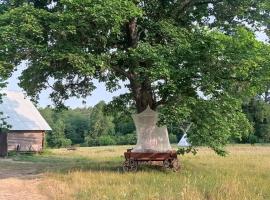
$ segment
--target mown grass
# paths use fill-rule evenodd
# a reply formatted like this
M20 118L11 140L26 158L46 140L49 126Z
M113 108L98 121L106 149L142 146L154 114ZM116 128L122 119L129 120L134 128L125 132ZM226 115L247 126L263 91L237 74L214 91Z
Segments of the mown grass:
M123 152L129 147L125 146L86 148L80 148L75 151L67 151L66 149L52 150L48 153L41 155L27 156L29 155L13 156L13 159L25 163L26 166L35 168L37 173L45 173L42 177L42 183L40 187L41 192L50 199L81 199L79 200L100 199L148 199L157 199L172 200L176 199L193 200L252 200L270 199L270 146L260 146L237 145L228 147L230 154L226 157L220 157L216 155L210 150L206 148L200 148L199 152L196 156L190 155L181 156L182 170L176 173L164 170L159 167L152 167L142 166L137 173L122 173Z

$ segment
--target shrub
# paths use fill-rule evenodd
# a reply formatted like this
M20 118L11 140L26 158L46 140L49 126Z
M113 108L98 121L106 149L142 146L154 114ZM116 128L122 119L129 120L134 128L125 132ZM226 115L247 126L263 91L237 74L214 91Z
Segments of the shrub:
M98 146L98 142L96 138L93 138L88 136L86 137L85 138L85 146Z
M136 134L132 133L124 135L116 136L117 140L117 144L120 145L132 145L136 144L137 138L136 139Z
M258 137L252 134L252 135L249 136L249 142L252 146L253 145L258 142Z
M62 140L61 138L61 145L59 146L63 147L66 147L71 146L72 142L70 139L63 138Z
M98 144L103 146L110 145L115 145L116 143L115 137L108 135L102 135L104 136L100 136L97 140L98 140Z
M66 138L63 136L58 135L51 133L52 134L47 134L46 137L46 141L45 146L48 147L46 146L53 148L61 148L70 146L72 142L71 141L71 140Z
M94 146L98 146L98 143L97 138L94 138L90 136L86 136L85 139L85 146L89 146L90 147Z
M126 140L126 144L133 145L137 143L137 139L136 134L132 133L130 134L126 134L125 136Z
M120 135L115 137L117 138L116 139L117 145L123 145L127 144L126 141L126 139L124 135Z
M169 139L170 143L178 143L178 141L177 136L173 134L169 134Z
M136 144L137 139L135 133L129 133L131 134L122 135L118 135L114 136L110 135L105 135L95 138L89 137L89 136L85 138L85 144L84 142L83 146L98 146L115 145L132 145Z

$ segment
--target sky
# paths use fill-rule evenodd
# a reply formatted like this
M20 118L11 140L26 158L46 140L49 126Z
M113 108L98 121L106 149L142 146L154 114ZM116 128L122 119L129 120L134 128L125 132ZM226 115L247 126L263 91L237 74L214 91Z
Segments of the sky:
M113 97L127 92L127 88L124 87L119 90L115 92L111 93L107 91L104 83L101 83L96 80L94 82L97 88L93 91L91 96L87 97L86 99L82 99L72 98L66 101L65 105L71 108L82 107L87 107L96 105L99 101L104 101L108 103L109 102L113 99ZM8 91L16 91L23 92L23 89L19 87L18 83L19 83L18 77L20 76L22 72L27 66L26 62L23 62L22 64L17 67L17 71L15 71L11 77L7 80L8 83L6 89ZM51 90L47 89L41 92L40 97L38 104L39 107L45 107L48 105L53 105L53 104L49 97L50 91ZM82 103L83 100L86 101L86 105Z
M87 107L96 105L99 101L104 101L108 103L109 102L113 99L113 97L127 92L127 88L123 86L121 89L111 93L107 91L106 90L104 83L99 83L97 80L94 82L97 88L91 93L93 94L85 99L84 99L71 98L65 102L65 105L71 108L82 107ZM18 78L23 70L27 67L25 62L22 63L22 64L17 67L17 71L14 72L12 76L7 80L8 84L6 90L9 91L24 91L19 87L18 82L19 82ZM50 100L49 95L50 91L49 90L45 90L41 92L39 101L38 106L42 107L46 107L48 105L52 105L52 101ZM257 32L256 35L258 40L263 41L267 41L267 37L264 33L260 32ZM81 103L85 100L86 104Z

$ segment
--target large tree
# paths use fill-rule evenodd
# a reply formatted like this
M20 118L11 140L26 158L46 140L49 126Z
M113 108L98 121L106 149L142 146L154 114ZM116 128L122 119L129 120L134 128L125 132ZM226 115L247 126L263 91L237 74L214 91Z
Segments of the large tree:
M20 79L20 84L26 91L30 95L37 98L40 91L48 87L53 89L51 96L55 103L59 105L71 96L86 97L95 89L93 78L105 82L108 90L113 91L121 87L122 80L130 91L114 100L115 105L123 108L123 105L134 106L139 113L149 105L152 109L159 109L162 114L161 118L163 123L176 123L193 122L193 129L189 136L190 140L194 145L205 144L222 154L222 148L232 135L239 137L243 134L247 133L249 125L241 110L242 101L262 90L269 79L269 45L256 40L254 32L258 30L264 31L269 34L268 30L270 21L269 13L270 5L268 0L133 0L23 0L2 0L0 4L0 57L4 62L15 66L23 60L27 60L28 64Z

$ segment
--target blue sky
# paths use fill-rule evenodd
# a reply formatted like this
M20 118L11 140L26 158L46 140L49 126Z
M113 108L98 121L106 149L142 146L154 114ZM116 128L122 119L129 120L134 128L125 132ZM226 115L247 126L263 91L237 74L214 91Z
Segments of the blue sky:
M98 81L94 81L97 88L92 94L91 96L87 97L87 99L85 99L86 103L84 106L82 103L83 99L72 98L66 101L64 105L71 107L71 108L88 106L92 106L96 105L99 101L103 100L107 102L111 101L113 97L126 92L128 88L124 88L124 87L117 91L112 93L106 91L106 89L104 83L99 83ZM22 91L22 90L18 85L18 78L20 75L23 69L26 68L26 64L22 63L19 67L18 65L18 70L13 73L12 77L8 79L7 91L8 90L17 91ZM48 105L52 105L52 103L50 99L49 100L49 95L50 91L48 90L44 90L40 95L39 105L40 107L44 107ZM263 41L267 41L267 37L264 33L260 32L256 33L258 40Z

